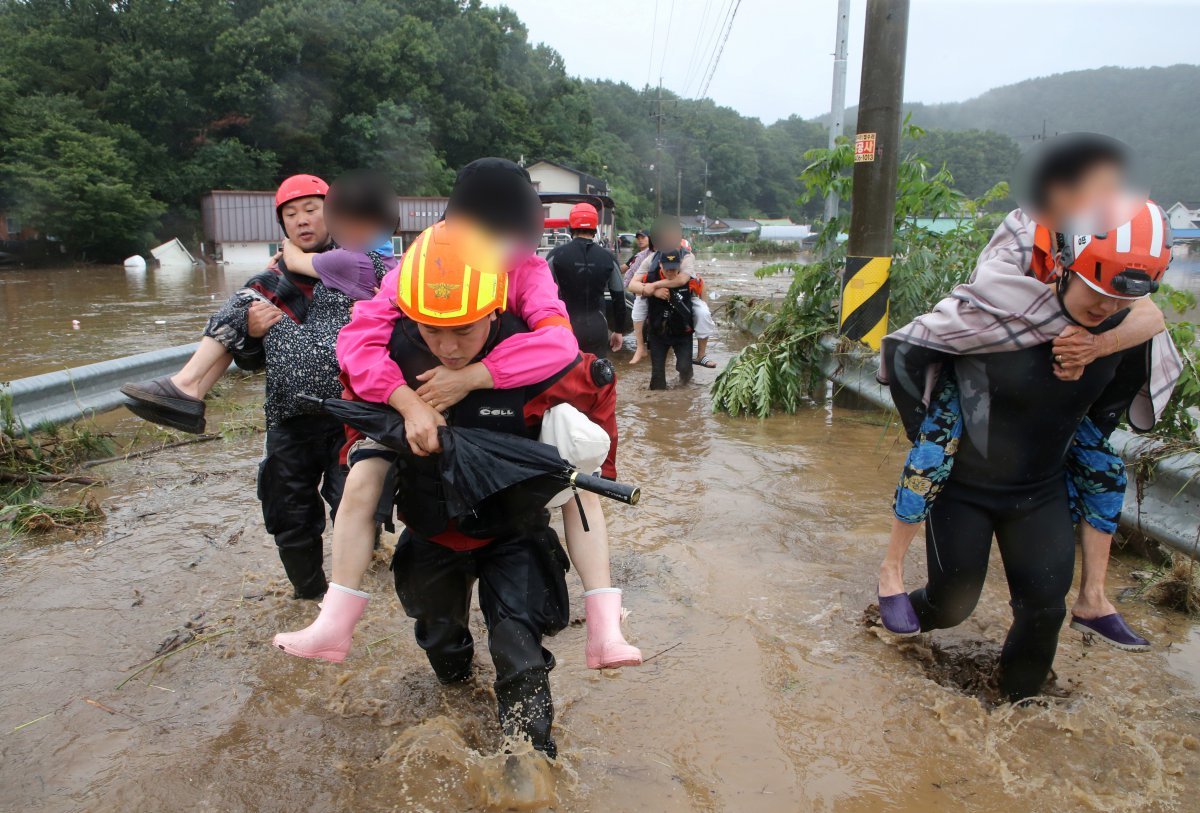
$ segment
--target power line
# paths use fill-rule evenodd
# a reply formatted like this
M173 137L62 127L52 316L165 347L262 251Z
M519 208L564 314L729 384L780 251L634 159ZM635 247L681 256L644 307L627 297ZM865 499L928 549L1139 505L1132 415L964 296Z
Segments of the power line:
M730 0L719 7L712 30L705 40L700 59L703 66L697 77L697 92L702 86L712 64L719 36L728 19L734 0ZM699 92L697 94L694 99L700 98Z
M670 35L673 19L675 4L675 0L671 0L671 4L667 24L664 35L664 41L661 54L659 70L660 82L663 72L667 51L668 50L666 46L670 39Z
M737 0L736 4L734 5L719 49L716 53L711 70L699 96L701 98L706 96L710 85L720 61L722 55L729 38L736 15L741 4L741 0Z
M651 48L649 49L648 60L647 74L645 82L645 86L649 87L649 82L652 75L653 63L653 59L657 38L658 1L656 0L655 5L654 20L652 30Z
M682 96L689 96L688 92L691 86L695 71L700 61L700 44L703 32L708 20L708 16L711 4L711 0L705 0L703 11L699 19L692 56L685 78L684 85L679 89Z
M704 48L705 60L696 85L696 95L692 98L698 100L700 97L700 91L713 64L721 31L725 26L728 20L734 0L730 0L723 7L717 17L710 36L706 41Z

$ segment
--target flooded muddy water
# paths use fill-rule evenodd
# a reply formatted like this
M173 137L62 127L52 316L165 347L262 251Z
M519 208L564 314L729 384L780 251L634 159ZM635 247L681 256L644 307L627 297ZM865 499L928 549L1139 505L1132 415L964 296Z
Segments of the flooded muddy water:
M626 634L652 658L645 666L601 674L584 668L584 628L577 623L547 642L559 661L552 677L561 758L554 767L524 752L505 757L490 687L492 665L480 646L475 683L446 689L436 683L394 594L383 551L365 585L373 596L349 659L341 666L290 658L268 645L275 631L298 628L315 614L314 603L292 601L252 488L262 437L252 433L98 468L107 521L81 538L12 546L0 566L0 811L452 811L513 809L575 811L1066 811L1193 810L1200 793L1200 630L1181 616L1131 600L1120 608L1157 646L1140 656L1091 645L1064 629L1056 665L1058 695L1025 706L991 709L959 688L993 660L1010 619L998 557L976 614L959 628L901 644L862 624L889 526L889 500L902 452L871 413L826 403L768 420L736 420L710 413L707 392L716 373L698 368L694 384L662 393L647 391L649 370L620 364L621 476L644 488L639 507L605 506L613 542L614 576L630 611ZM710 263L709 280L722 292L780 290L783 280L753 280L753 265ZM258 397L262 379L248 377L215 402L212 423ZM116 688L171 638L195 643ZM1112 594L1135 583L1129 573L1145 563L1117 559L1110 578ZM139 430L138 419L116 412L100 422L121 435ZM909 559L910 586L925 572L922 550ZM571 574L573 614L582 616L581 587ZM715 355L723 364L731 346L717 343ZM476 610L476 641L486 639Z
M113 358L196 341L214 307L261 268L245 267L168 268L135 273L118 266L81 266L28 269L0 268L0 338L6 348L0 360L0 382ZM72 327L73 320L80 323L78 330Z

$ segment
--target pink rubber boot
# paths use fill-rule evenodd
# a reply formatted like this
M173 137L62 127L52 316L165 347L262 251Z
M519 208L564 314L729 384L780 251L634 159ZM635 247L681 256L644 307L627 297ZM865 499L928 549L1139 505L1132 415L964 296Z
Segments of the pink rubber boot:
M584 593L587 634L586 664L589 669L600 669L642 665L642 655L640 650L626 642L620 629L622 607L621 590L616 588L599 588Z
M336 663L344 661L350 649L353 631L364 612L369 598L367 593L355 590L331 583L323 599L318 617L311 625L297 632L277 634L272 641L274 645L289 654L301 657L321 659Z

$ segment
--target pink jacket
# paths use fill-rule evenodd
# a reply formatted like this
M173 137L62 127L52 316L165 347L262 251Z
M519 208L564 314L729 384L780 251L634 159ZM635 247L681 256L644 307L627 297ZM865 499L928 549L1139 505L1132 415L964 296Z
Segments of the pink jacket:
M516 388L540 382L561 370L579 354L579 346L570 326L565 306L559 298L557 286L544 259L531 254L509 273L508 307L521 316L534 332L513 335L500 344L481 361L491 373L496 389ZM400 370L390 356L388 347L395 325L403 315L393 303L399 275L398 266L385 276L376 297L355 303L351 322L341 330L337 343L337 357L350 387L360 399L385 404L394 391L406 383ZM546 319L556 320L547 325L537 326Z

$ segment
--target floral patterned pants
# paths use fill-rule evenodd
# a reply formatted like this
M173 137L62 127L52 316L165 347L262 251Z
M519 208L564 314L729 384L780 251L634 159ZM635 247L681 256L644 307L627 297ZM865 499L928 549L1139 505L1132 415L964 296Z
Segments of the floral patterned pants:
M939 379L932 400L913 447L908 454L894 500L894 515L905 524L916 524L925 521L931 505L949 478L962 433L962 413L957 382L951 370L947 369ZM1103 533L1115 533L1123 502L1127 479L1124 462L1089 417L1085 417L1077 430L1066 460L1066 484L1072 518L1075 523L1084 521Z

